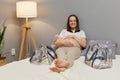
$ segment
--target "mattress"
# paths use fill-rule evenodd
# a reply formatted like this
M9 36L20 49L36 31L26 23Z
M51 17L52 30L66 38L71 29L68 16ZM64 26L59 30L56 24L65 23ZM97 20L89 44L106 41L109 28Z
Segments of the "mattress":
M116 55L116 59L113 60L113 63L112 68L104 69L101 70L92 68L91 67L86 65L85 63L84 65L84 58L83 56L78 59L74 61L74 65L70 68L68 69L64 72L59 73L53 72L49 70L50 65L43 64L39 65L32 64L29 62L29 58L19 61L15 61L4 66L1 66L0 69L0 80L120 80L120 55Z

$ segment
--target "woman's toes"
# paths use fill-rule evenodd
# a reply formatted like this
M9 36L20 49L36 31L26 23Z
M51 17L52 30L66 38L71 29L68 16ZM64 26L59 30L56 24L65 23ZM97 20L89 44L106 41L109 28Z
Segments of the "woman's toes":
M53 71L53 72L57 72L60 73L61 72L57 67L53 67L49 69Z

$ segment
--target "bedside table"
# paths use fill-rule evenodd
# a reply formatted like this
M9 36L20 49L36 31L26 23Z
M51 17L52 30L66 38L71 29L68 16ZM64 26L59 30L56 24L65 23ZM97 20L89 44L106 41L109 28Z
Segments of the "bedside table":
M0 57L0 66L2 66L6 64L7 64L7 60L6 57Z

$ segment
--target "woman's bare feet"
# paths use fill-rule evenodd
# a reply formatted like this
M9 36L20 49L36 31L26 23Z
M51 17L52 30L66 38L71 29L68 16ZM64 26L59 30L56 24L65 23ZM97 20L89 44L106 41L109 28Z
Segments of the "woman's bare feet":
M54 61L55 67L51 67L50 70L52 70L54 72L58 72L59 73L65 71L70 65L71 64L67 61L63 59L55 59Z
M56 67L61 68L68 68L70 65L71 64L67 61L63 59L56 59L55 62L54 62Z
M67 69L65 68L63 68L53 67L49 69L52 70L54 72L59 72L57 73L63 72Z

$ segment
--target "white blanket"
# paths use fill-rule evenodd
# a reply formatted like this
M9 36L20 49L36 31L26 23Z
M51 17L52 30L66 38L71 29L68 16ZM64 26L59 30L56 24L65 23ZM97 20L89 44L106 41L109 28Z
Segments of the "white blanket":
M90 67L85 64L84 63L84 58L83 56L78 59L75 61L73 66L69 69L64 72L60 73L53 72L49 70L50 65L35 65L30 63L29 60L30 59L25 59L20 61L16 61L8 64L4 66L0 67L0 80L120 80L120 55L117 55L115 60L113 60L113 64L112 68L99 70L98 69L94 69Z

